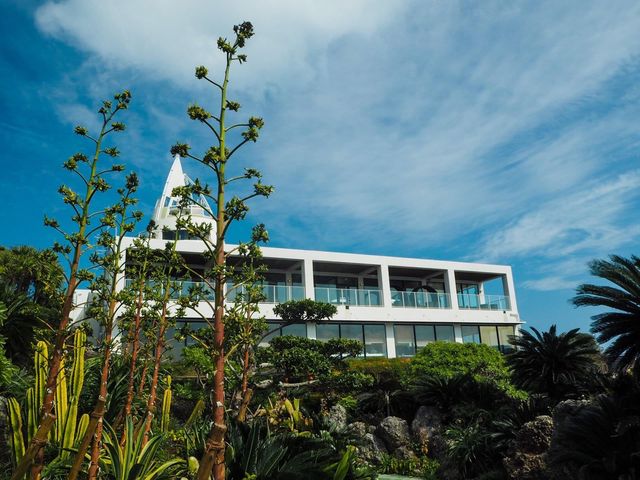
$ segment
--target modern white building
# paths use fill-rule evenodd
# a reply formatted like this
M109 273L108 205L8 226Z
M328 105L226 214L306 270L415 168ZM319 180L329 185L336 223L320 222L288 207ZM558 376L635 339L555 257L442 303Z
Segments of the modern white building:
M511 266L293 249L262 247L263 262L268 268L263 284L265 300L260 306L260 314L265 316L273 330L277 329L279 320L273 312L274 305L284 301L308 298L337 305L337 314L329 322L288 325L276 330L275 335L297 335L320 340L341 337L363 341L365 357L402 357L414 355L417 349L432 341L447 341L484 343L502 350L508 349L508 336L514 334L522 322L519 317ZM171 195L172 190L191 181L183 172L179 157L176 157L154 212L154 219L159 226L159 238L152 240L152 245L162 249L167 240L175 240L175 211L178 200ZM195 271L203 271L205 267L202 241L183 238L177 238L177 249ZM189 322L194 328L203 324L201 314L208 315L206 302L202 302L198 313L189 314L177 323ZM213 222L199 207L192 207L191 214L194 221ZM230 290L226 301L234 301L234 293ZM240 259L231 257L230 264L239 264ZM181 351L181 345L174 344L174 353ZM191 282L185 280L184 287L188 288Z

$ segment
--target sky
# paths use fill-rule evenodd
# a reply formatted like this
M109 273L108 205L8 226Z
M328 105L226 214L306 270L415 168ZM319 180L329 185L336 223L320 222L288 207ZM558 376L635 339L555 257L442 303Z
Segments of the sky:
M569 301L579 283L597 281L588 273L588 261L611 254L640 255L640 3L633 1L519 1L472 1L257 0L253 1L83 0L34 1L0 0L3 40L0 44L0 139L3 245L49 246L56 237L42 226L42 216L69 216L56 192L58 185L72 181L60 165L66 158L88 146L72 132L78 123L95 129L99 102L126 88L133 93L130 109L121 118L129 128L116 140L124 163L141 177L140 207L149 218L171 163L170 146L177 141L190 143L197 153L213 143L201 126L187 119L185 107L194 102L213 109L216 93L194 77L194 66L205 64L216 78L223 62L215 44L218 36L232 36L232 25L251 20L257 33L247 44L248 63L232 67L231 97L242 104L238 121L255 114L266 121L260 140L240 152L235 168L252 167L262 170L265 182L277 188L271 199L255 201L246 224L231 231L231 241L246 239L252 223L266 223L271 239L270 246L506 264L513 266L520 315L528 326L588 329L594 311L574 308ZM205 173L187 161L182 165L192 178Z

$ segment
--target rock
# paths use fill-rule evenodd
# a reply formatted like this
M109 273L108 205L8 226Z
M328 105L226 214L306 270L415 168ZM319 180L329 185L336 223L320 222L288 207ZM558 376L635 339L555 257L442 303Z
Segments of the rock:
M367 424L363 422L353 422L347 426L347 430L355 436L359 437L360 438L364 437L367 432Z
M550 445L553 432L553 419L548 416L539 416L527 423L518 431L514 440L503 460L503 464L510 479L527 480L548 480L549 474L546 463L546 453Z
M367 428L367 433L375 434L377 427L374 425L368 425Z
M367 433L363 436L361 444L358 447L359 457L367 463L376 465L380 463L381 456L388 453L384 443L382 440L371 433Z
M325 416L325 420L328 426L335 429L340 430L347 428L347 413L346 409L342 405L336 404L329 411Z
M398 448L393 452L394 456L399 459L404 460L418 461L418 457L408 446L402 446Z
M421 406L417 411L415 416L411 424L411 429L414 439L421 447L425 453L431 448L429 443L432 443L436 431L440 430L442 423L442 417L438 409L434 407L425 406Z
M383 419L378 426L376 433L384 442L389 451L394 451L400 447L408 445L410 442L410 436L409 427L406 421L398 417L391 416Z

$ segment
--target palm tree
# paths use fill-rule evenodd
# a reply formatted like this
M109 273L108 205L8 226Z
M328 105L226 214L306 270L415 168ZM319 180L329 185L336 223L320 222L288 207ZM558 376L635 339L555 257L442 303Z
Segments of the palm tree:
M592 316L591 330L596 336L600 345L611 341L604 352L613 367L621 371L631 368L640 361L640 258L632 255L629 259L615 255L611 255L609 260L595 260L589 263L590 273L607 281L614 285L604 285L584 284L577 287L577 295L572 299L575 306L588 306L605 307L612 310Z
M547 394L550 398L558 401L578 393L592 382L597 371L600 352L594 339L590 334L580 333L578 328L557 335L556 325L552 325L548 332L539 332L536 328L531 328L531 332L523 331L520 336L512 337L511 342L517 350L507 355L507 361L511 368L514 381L517 386L533 393Z

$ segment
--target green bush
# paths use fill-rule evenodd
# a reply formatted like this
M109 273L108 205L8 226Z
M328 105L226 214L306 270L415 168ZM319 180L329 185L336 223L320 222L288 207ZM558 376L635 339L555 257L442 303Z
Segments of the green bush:
M381 388L392 390L396 390L409 383L410 376L409 371L410 363L410 359L404 358L396 358L392 359L384 358L373 358L369 359L355 359L349 360L348 365L350 371L362 373L373 377L375 386Z

